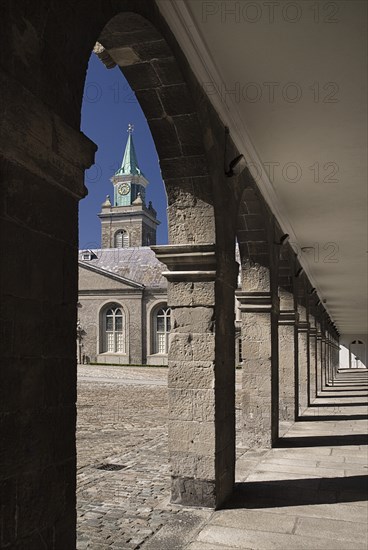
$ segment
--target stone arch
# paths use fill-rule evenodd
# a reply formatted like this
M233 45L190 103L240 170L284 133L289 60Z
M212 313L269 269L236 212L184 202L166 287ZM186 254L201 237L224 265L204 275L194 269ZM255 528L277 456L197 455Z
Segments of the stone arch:
M97 39L101 45L97 50L97 54L106 65L116 64L127 79L138 100L149 125L157 151L168 200L168 216L169 240L171 244L198 243L208 243L215 242L215 230L213 206L211 202L211 184L203 142L203 135L191 90L177 60L160 31L147 19L138 13L122 12L114 16L105 26Z

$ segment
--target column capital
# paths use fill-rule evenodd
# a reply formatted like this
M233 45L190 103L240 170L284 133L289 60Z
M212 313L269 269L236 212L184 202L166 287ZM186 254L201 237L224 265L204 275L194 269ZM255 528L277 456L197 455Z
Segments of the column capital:
M207 244L163 245L150 246L159 261L166 265L168 269L161 274L169 281L214 281L216 277L216 261L215 244L209 243Z
M308 333L310 330L310 325L308 321L303 320L299 320L298 327L298 332L301 333Z
M240 309L242 312L263 313L268 313L272 311L278 312L279 308L279 298L273 298L271 292L261 292L255 291L251 292L238 290L236 293L236 297L240 303Z
M297 311L293 310L280 310L279 313L278 325L298 325L299 321L299 314Z
M309 330L309 335L313 337L317 337L317 331L316 327L310 327Z

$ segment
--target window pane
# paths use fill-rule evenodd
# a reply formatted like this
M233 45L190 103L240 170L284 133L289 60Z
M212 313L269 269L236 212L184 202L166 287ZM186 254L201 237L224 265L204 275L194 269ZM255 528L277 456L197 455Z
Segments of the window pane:
M107 317L106 318L106 331L113 331L113 317L111 316Z
M166 338L165 334L159 334L157 335L158 349L158 353L164 354L165 352L166 354Z
M116 316L115 319L115 330L118 331L122 331L122 317L120 316Z
M165 321L164 317L159 317L158 315L157 320L157 331L160 332L164 332L165 328Z
M107 347L107 351L110 352L114 352L114 337L113 333L107 333L106 335Z
M123 335L120 331L120 333L116 333L116 352L122 352L124 351L123 340Z

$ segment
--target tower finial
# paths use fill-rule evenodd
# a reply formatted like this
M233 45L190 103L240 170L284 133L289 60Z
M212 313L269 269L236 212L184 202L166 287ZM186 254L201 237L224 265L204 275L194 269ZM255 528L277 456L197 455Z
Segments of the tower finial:
M134 129L134 125L130 123L128 125L127 133L131 135L133 133Z

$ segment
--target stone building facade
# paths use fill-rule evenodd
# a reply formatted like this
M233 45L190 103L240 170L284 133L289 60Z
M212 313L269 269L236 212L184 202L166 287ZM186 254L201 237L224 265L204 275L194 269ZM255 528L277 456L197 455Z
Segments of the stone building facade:
M156 245L156 229L159 223L151 201L146 207L145 192L148 182L139 167L132 134L133 128L129 125L127 142L121 166L111 180L113 184L113 202L108 195L99 214L101 222L101 249L79 251L79 285L77 354L79 362L92 362L116 364L167 364L168 340L170 329L170 309L167 305L167 280L161 275L165 268L148 245Z

